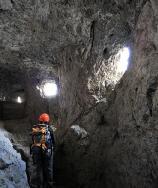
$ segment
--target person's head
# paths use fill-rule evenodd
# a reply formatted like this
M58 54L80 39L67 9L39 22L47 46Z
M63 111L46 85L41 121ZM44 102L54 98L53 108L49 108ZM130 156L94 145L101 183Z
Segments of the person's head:
M40 115L39 118L39 122L43 124L49 124L50 120L50 118L48 114L46 113L44 113Z

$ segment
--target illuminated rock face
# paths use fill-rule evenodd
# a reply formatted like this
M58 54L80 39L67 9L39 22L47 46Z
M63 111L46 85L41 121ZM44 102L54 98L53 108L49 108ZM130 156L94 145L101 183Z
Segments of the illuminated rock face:
M22 187L29 188L28 182L27 181L26 170L26 166L24 162L21 158L21 155L14 150L12 145L10 141L7 137L7 132L6 132L2 129L0 129L0 169L0 187L20 188Z

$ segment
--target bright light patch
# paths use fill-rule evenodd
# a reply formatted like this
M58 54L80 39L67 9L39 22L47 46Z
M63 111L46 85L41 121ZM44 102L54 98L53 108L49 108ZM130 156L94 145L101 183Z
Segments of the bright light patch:
M18 103L22 103L22 98L19 96L18 95L17 101Z
M128 66L129 61L128 63L128 61L130 56L130 52L129 48L125 47L122 49L121 49L119 53L120 57L118 64L118 69L117 67L118 71L118 72L123 73L127 70Z
M43 92L46 98L47 97L52 97L57 95L57 87L56 83L52 82L47 82L49 83L45 83L43 87Z

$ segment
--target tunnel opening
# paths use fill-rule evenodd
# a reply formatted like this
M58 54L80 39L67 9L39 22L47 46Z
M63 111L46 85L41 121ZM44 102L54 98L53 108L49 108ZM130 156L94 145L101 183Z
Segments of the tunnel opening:
M0 80L0 120L5 120L28 119L31 123L36 120L40 113L44 112L55 114L56 118L58 115L58 81L57 77L53 76L54 74L45 71L46 72L36 69L25 69L25 71L22 69L17 69L16 67L8 68L4 66L0 68L1 77Z
M50 80L43 80L40 85L36 86L36 87L40 92L41 96L44 98L53 98L57 96L58 94L58 87L56 81L54 80L48 79Z
M1 71L0 86L0 96L1 94L0 101L0 111L1 111L0 115L0 119L2 120L21 119L25 117L25 112L26 96L26 92L25 88L24 79L22 75L21 71L12 70L14 71L7 69L9 68L3 68L3 66L0 70Z
M111 54L108 58L101 57L98 61L98 58L94 66L93 74L90 74L92 75L88 77L88 81L87 86L89 91L91 95L97 103L100 101L108 101L108 99L114 90L116 85L118 85L121 79L125 73L128 69L130 63L130 59L131 53L130 46L121 45L121 48L119 44L119 48L118 46L117 48L108 53Z
M20 103L22 103L22 99L19 95L17 98L17 102Z
M130 47L124 46L119 48L118 48L114 54L110 56L109 60L108 61L111 71L110 73L111 73L110 77L108 77L112 80L109 80L109 84L110 82L113 86L113 90L114 89L116 84L119 83L120 80L128 69L130 61L130 57L131 53Z
M119 55L120 56L117 64L117 72L123 75L125 72L126 71L127 71L129 64L130 52L130 48L128 47L122 47L124 48L120 49L117 55Z

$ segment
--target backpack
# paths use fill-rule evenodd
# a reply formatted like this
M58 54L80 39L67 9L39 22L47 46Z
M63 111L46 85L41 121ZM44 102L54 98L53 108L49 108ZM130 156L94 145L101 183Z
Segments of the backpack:
M34 146L41 147L41 149L45 150L50 149L51 149L52 145L52 141L50 132L48 126L49 125L41 124L37 124L39 125L34 125L32 129L32 139L33 143L31 147L33 148Z

